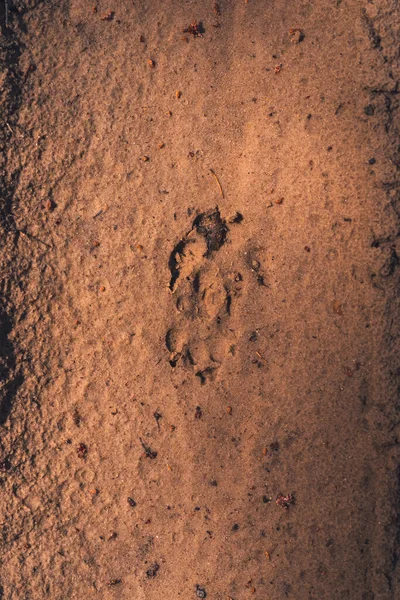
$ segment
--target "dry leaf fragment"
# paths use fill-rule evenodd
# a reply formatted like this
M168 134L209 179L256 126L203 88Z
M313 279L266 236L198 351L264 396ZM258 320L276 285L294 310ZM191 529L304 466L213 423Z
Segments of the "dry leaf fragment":
M113 20L115 14L114 11L108 11L108 12L103 14L100 19L103 21L109 21Z
M332 306L335 313L341 316L343 315L343 309L341 303L337 300L335 300Z

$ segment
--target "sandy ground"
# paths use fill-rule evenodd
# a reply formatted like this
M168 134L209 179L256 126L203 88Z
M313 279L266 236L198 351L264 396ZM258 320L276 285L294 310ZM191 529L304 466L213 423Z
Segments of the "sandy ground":
M137 600L208 598L215 600L394 600L399 597L400 471L399 257L398 252L400 201L398 2L394 0L213 0L8 0L8 15L1 1L1 249L0 366L1 598L8 600L126 599Z

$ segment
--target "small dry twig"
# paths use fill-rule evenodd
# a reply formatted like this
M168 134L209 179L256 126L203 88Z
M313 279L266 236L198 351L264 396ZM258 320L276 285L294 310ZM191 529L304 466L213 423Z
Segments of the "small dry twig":
M9 2L8 0L4 0L5 10L5 27L8 28L9 24Z
M221 195L224 200L225 197L224 192L221 184L218 177L212 168L210 171L214 177L220 190Z
M204 29L204 28L201 22L193 21L189 26L184 29L183 28L183 33L188 33L192 35L194 36L192 37L203 37Z

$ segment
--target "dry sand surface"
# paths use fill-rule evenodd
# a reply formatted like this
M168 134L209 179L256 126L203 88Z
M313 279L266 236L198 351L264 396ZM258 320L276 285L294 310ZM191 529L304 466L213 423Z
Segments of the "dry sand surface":
M393 0L208 0L1 0L1 134L0 475L0 597L5 600L171 600L205 598L212 600L397 600L400 596L400 490L399 235L400 231L399 62L399 1Z

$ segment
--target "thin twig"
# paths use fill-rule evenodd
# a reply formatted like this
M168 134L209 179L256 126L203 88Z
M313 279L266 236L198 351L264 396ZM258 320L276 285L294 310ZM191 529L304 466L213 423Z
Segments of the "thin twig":
M221 193L221 195L223 199L225 198L223 189L218 177L212 168L210 171L214 177L217 183Z
M8 0L4 0L5 10L5 27L8 28L9 20L9 7Z
M34 241L43 245L48 248L51 248L51 245L50 245L33 235L21 229L15 229L16 232L23 235L24 236L28 239Z

